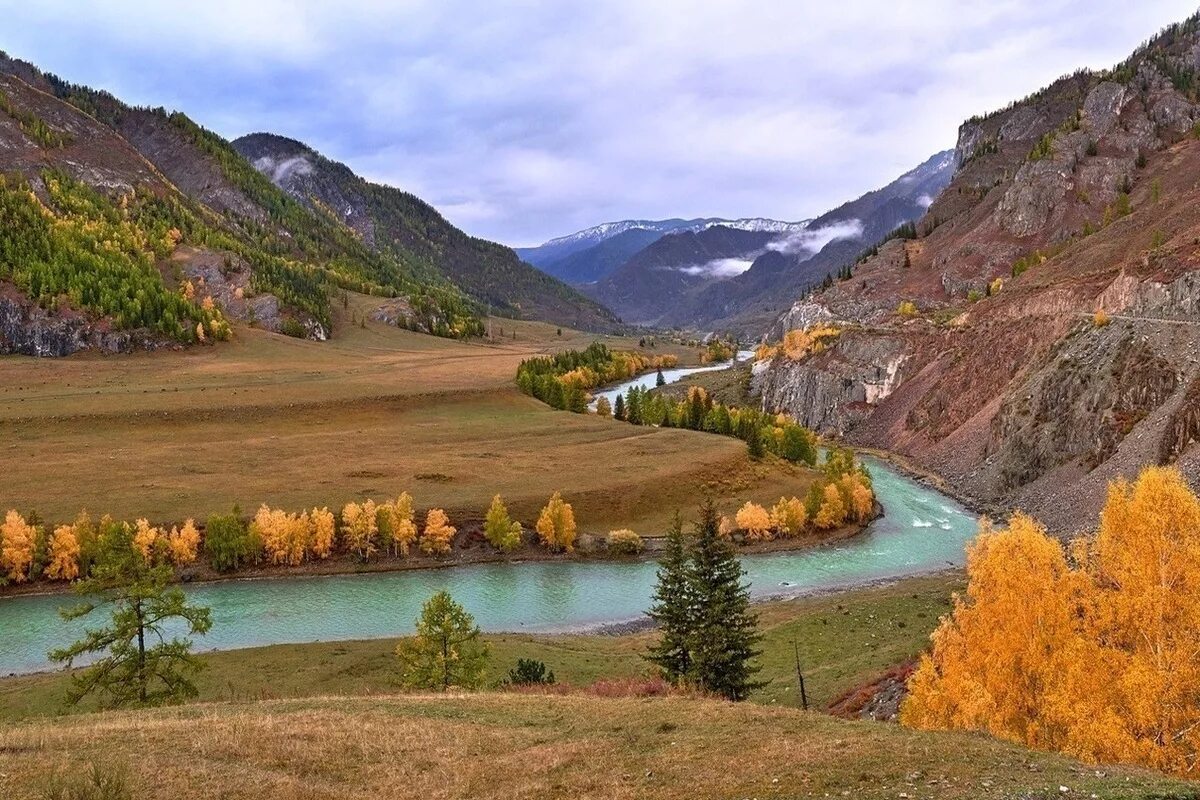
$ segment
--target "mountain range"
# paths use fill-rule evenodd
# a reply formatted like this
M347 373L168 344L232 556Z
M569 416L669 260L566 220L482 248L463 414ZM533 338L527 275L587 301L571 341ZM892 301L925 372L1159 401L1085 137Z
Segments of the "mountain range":
M549 241L536 248L517 249L518 255L546 272L575 285L630 323L665 327L729 329L743 337L756 338L795 297L841 271L895 228L919 218L951 179L954 164L953 151L942 151L883 187L810 220L790 223L767 219L628 220L604 224Z
M108 93L71 83L0 53L0 205L8 222L0 228L0 351L53 355L90 347L117 349L191 340L221 330L222 315L299 336L326 338L330 332L330 300L339 288L398 298L396 322L437 335L464 336L480 331L483 313L545 320L592 330L614 330L620 326L610 312L561 282L525 264L508 247L466 236L420 199L395 188L371 184L300 143L266 134L242 138L237 147L178 112L129 106Z

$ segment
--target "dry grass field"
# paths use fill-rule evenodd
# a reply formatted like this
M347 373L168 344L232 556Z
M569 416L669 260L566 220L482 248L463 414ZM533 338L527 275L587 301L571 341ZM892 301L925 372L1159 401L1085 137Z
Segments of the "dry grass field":
M233 342L178 351L112 356L84 354L58 360L9 357L0 362L0 457L19 468L7 470L0 491L0 506L35 512L48 521L71 519L80 509L167 524L239 506L249 514L261 502L293 509L412 492L419 507L444 506L456 517L479 518L493 494L502 493L517 517L530 523L548 494L561 489L575 505L582 530L602 532L617 525L658 534L675 507L693 507L706 490L733 500L746 496L765 501L806 489L804 471L750 464L740 442L687 431L642 428L552 410L516 391L513 380L517 363L531 355L587 345L598 337L538 323L494 320L495 341L462 343L407 332L365 319L375 300L358 296L340 313L335 340L319 344L240 327ZM697 360L696 350L664 344L653 352L675 352L684 363ZM638 341L608 337L611 347L636 348Z
M36 800L53 778L78 781L95 763L119 774L138 800L209 798L257 800L266 797L302 800L365 798L563 798L617 800L624 798L921 798L957 799L1082 797L1123 798L1194 797L1195 786L1140 770L1087 767L1060 756L1032 752L985 737L954 733L920 733L885 724L841 721L815 713L681 697L609 698L500 694L331 698L195 705L172 709L88 715L22 723L0 732L0 795L10 800Z

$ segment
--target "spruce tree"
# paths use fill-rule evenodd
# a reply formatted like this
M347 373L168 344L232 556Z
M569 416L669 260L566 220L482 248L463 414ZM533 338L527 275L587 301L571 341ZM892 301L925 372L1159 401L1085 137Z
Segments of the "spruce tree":
M761 638L757 631L757 616L750 609L748 586L742 583L744 572L730 543L719 535L718 513L711 499L704 501L692 546L687 591L693 603L690 638L690 678L698 688L721 695L732 701L744 700L750 692L763 684L752 680L760 668L750 663L760 652L755 647Z
M624 397L621 395L617 395L613 411L613 418L620 421L625 421L626 417L626 413Z
M689 556L680 516L677 511L666 539L666 547L660 561L652 606L648 614L656 623L660 632L660 638L646 657L660 668L664 678L673 683L678 683L688 676L691 666L689 642L691 636L692 606L689 588Z
M665 386L667 382L663 373L661 367L657 370L656 381L656 386L659 387Z

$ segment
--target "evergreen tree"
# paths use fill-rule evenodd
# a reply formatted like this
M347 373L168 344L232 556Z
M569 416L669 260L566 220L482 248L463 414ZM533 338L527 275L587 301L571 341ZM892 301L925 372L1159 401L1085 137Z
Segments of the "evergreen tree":
M174 576L172 566L152 553L145 557L134 545L132 528L125 526L108 526L90 577L75 584L77 593L89 599L83 604L60 613L68 621L88 616L100 603L113 605L109 627L86 630L83 639L49 654L50 660L72 666L78 658L92 654L103 654L89 668L73 675L67 698L72 705L93 692L113 706L167 704L195 697L198 693L190 677L203 666L190 652L192 643L188 638L166 638L171 630L183 629L187 635L204 634L212 627L209 609L186 605L183 591L170 585Z
M748 452L750 457L755 460L761 459L765 455L765 450L761 433L756 427L748 437L747 442Z
M395 650L402 664L402 680L408 687L445 691L451 687L476 688L481 685L488 654L487 646L480 641L480 631L472 616L445 591L438 591L423 605L421 617L416 621L416 634L400 643Z
M689 641L691 636L693 611L689 583L689 556L680 516L677 511L666 539L666 548L660 561L652 606L648 614L656 623L660 632L660 638L646 658L657 665L666 679L675 684L687 677L691 668Z
M761 638L757 631L757 615L751 612L748 585L742 583L744 572L731 544L719 535L719 516L711 498L703 504L693 543L687 584L693 607L690 641L690 678L700 689L716 693L734 701L744 700L750 692L763 684L752 680L760 668L750 663L761 652L754 648Z
M656 381L656 387L660 387L665 386L667 382L663 373L661 367L657 370Z
M617 395L613 411L613 418L620 421L626 421L626 410L624 397L621 395Z

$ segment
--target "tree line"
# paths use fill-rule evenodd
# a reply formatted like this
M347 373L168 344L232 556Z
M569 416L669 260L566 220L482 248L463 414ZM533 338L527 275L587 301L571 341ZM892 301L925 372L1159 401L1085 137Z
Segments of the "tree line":
M588 391L604 384L623 381L649 370L675 367L679 358L670 354L652 356L630 351L614 351L601 342L594 342L582 351L568 350L553 355L537 357L522 361L517 370L516 381L520 390L555 408L581 413L587 412Z

